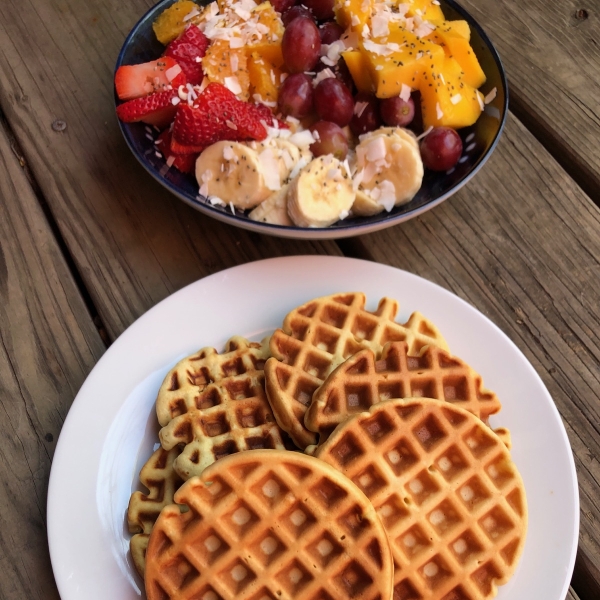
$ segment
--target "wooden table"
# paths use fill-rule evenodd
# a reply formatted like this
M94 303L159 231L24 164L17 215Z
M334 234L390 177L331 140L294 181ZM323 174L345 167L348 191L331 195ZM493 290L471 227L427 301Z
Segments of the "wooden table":
M417 219L377 234L338 242L304 242L265 237L229 227L199 214L160 188L135 161L121 137L114 117L112 71L123 38L153 0L3 0L0 4L0 374L0 401L5 427L0 444L0 599L58 599L49 559L46 534L46 492L52 456L64 420L81 383L112 341L146 310L188 283L234 265L280 255L321 254L356 256L406 269L437 283L471 303L502 328L525 354L545 382L563 417L574 452L580 485L581 521L579 552L569 598L600 599L600 338L600 99L600 0L476 0L462 2L487 30L504 60L511 88L511 112L501 143L480 174L454 197Z

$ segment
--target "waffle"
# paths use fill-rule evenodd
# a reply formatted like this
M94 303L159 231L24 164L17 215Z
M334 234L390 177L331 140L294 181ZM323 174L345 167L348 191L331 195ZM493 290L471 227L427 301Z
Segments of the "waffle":
M319 444L324 443L335 427L350 415L365 411L378 402L394 398L425 397L451 402L471 412L489 425L489 416L498 412L502 405L495 394L484 389L481 376L465 363L437 346L425 346L417 356L408 356L408 346L406 342L391 342L384 347L380 360L376 360L373 350L365 349L352 356L334 370L315 393L304 419L305 426L310 430L319 434Z
M156 523L148 545L145 583L148 600L263 600L338 600L346 598L359 598L363 600L389 600L392 592L393 568L389 543L382 525L371 504L355 485L324 462L300 453L274 450L257 450L232 455L208 467L200 477L189 481L175 494L175 502L189 506L189 511L181 513L177 505L165 507Z
M280 430L271 411L264 389L264 371L254 370L242 374L223 378L217 382L210 384L196 396L196 402L198 407L174 418L158 433L163 448L169 450L179 445L186 445L174 464L175 471L185 480L196 475L200 475L205 468L222 457L245 450L265 448L285 449Z
M404 325L394 322L399 306L395 300L383 298L375 312L365 311L365 295L361 293L343 293L315 299L293 310L285 317L282 328L275 331L270 342L270 350L273 357L267 360L265 368L267 394L277 421L282 429L289 433L296 445L303 449L316 442L316 435L304 426L304 415L314 393L333 370L346 359L364 348L371 348L378 356L386 342L393 341L406 341L411 355L419 352L423 346L433 344L447 350L447 344L435 326L416 311Z
M156 409L159 422L161 426L165 426L172 419L190 410L198 408L198 394L209 384L234 375L240 375L249 371L262 370L265 361L270 356L267 338L260 343L250 342L241 336L234 336L227 341L224 353L220 354L213 348L203 348L195 354L180 361L166 376L159 391L156 403Z
M147 495L139 491L134 492L130 499L127 514L129 532L134 534L130 542L130 549L135 566L140 575L144 576L145 564L145 556L149 535L160 512L164 506L172 504L175 492L183 482L173 469L173 464L181 449L175 448L170 451L158 448L142 468L140 474L140 482L150 491Z
M496 596L498 586L506 583L513 573L523 549L527 524L526 498L522 480L503 441L479 419L469 412L450 403L428 399L387 400L371 407L369 411L350 417L333 432L325 444L318 448L316 456L340 470L360 487L371 501L382 519L391 543L395 566L394 600L483 600Z

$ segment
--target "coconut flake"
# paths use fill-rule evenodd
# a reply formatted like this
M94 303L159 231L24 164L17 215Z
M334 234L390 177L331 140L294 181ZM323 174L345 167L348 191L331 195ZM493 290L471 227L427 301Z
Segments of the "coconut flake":
M495 87L485 96L484 100L484 104L486 105L490 103L496 98L497 94L497 88Z
M224 84L226 88L230 90L233 94L237 95L241 93L242 89L238 79L236 76L224 77Z
M294 133L287 140L299 147L306 147L311 145L315 140L310 130L305 130Z
M372 162L376 162L381 160L385 160L386 155L387 151L385 143L385 140L383 136L376 136L372 141L368 143L365 149L365 156L367 161Z
M281 189L281 183L279 175L279 166L278 161L274 155L271 148L267 148L258 155L266 187L273 192Z
M389 27L389 18L388 13L382 13L372 16L371 21L372 33L374 37L383 37L389 35L390 32Z
M436 104L436 115L438 120L440 120L443 118L444 114L440 106L439 102L437 103Z
M378 44L370 40L364 40L363 45L364 49L377 55L388 56L386 55L392 54L393 50L389 48L389 44Z
M454 105L458 104L462 99L462 95L459 93L457 93L450 98L450 102Z
M313 80L313 87L316 87L320 81L321 81L328 78L334 78L336 77L334 73L331 69L327 68L319 72Z
M387 212L390 212L394 206L396 201L396 191L393 182L387 180L383 180L377 187L380 193L377 202L383 206Z
M411 87L403 83L401 87L400 97L404 102L408 102L410 98L412 90Z
M171 82L182 72L182 70L178 63L165 71L165 77L166 75L168 81Z
M369 103L365 102L357 101L354 107L354 115L355 115L360 118L367 107Z

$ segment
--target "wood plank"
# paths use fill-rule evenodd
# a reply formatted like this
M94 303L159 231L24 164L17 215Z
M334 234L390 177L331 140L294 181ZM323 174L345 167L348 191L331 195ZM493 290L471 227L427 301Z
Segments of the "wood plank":
M499 2L495 0L460 0L461 4L470 12L484 28L498 49L508 74L512 110L543 142L596 203L600 205L600 103L600 37L600 0L581 2L577 0L530 0L526 2Z
M0 555L0 598L7 600L30 599L34 600L58 599L50 564L46 534L46 495L51 462L59 432L72 401L85 377L102 354L105 348L65 263L44 215L2 128L0 128L0 213L0 359L0 407L5 432L0 438Z
M600 326L600 289L597 284L600 273L600 212L518 121L511 115L504 135L496 151L480 174L460 192L438 207L422 216L397 227L361 238L362 251L373 260L405 269L434 281L465 299L494 321L522 350L544 380L562 415L576 459L581 501L581 523L580 546L596 594L600 593L600 485L600 439L596 431L600 416L600 340L597 334Z
M44 2L9 0L0 4L0 103L17 137L106 328L113 339L137 317L159 301L190 282L225 268L262 258L291 254L340 253L335 243L290 241L244 232L201 215L165 191L137 164L121 137L114 113L112 73L116 57L127 32L151 3L137 0L124 4L115 0L51 0ZM54 132L52 124L58 118L67 123L65 132Z

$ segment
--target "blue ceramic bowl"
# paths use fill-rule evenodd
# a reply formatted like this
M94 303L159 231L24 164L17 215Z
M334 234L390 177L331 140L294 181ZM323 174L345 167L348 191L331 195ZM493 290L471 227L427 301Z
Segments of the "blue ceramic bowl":
M495 99L489 103L476 123L459 131L463 141L463 155L455 169L448 173L426 171L421 189L409 203L371 217L348 218L327 228L308 228L280 226L253 221L238 210L233 215L229 207L213 206L198 194L199 188L194 176L180 173L174 168L168 168L162 156L157 152L153 141L157 133L154 129L141 123L128 124L119 122L122 133L130 149L145 169L163 186L189 205L209 216L238 227L274 236L303 239L335 239L375 232L415 217L436 206L456 192L476 174L492 153L502 133L508 110L508 89L505 73L499 57L489 38L471 15L453 0L439 0L447 20L464 19L469 23L471 30L471 44L488 79L481 90L485 96L496 87L497 93ZM160 56L165 48L156 40L151 24L163 10L176 0L161 0L140 19L126 39L117 60L116 67L147 62Z

